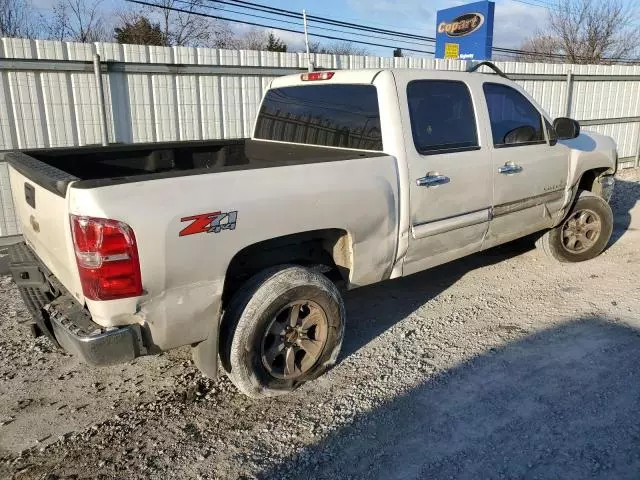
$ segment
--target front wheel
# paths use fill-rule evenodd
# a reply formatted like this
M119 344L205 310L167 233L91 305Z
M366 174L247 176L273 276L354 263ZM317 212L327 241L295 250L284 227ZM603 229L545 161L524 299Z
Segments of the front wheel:
M561 262L579 262L589 260L597 256L603 251L610 239L613 228L613 213L608 203L600 197L590 192L582 192L572 209L560 225L548 231L535 244L549 256Z
M321 274L299 266L284 266L262 272L251 279L236 293L224 315L222 326L221 356L222 364L229 378L242 393L254 398L258 398L284 394L321 375L335 363L340 350L344 334L345 309L341 296L334 284Z

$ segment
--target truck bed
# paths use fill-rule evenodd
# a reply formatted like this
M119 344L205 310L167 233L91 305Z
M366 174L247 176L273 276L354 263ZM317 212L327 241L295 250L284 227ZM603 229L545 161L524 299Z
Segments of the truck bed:
M385 153L303 145L246 139L161 143L99 147L64 148L28 150L21 153L8 153L5 157L16 169L53 192L64 196L69 182L76 181L75 188L92 188L131 182L196 174L278 167L291 165L349 160L379 156Z

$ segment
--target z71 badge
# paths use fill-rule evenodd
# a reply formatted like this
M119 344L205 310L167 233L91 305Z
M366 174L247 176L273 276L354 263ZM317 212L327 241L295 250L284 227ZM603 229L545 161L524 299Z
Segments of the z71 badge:
M180 232L179 237L190 235L204 233L218 233L224 230L235 230L237 219L237 211L227 212L228 213L217 212L202 214L181 218L181 222L192 222Z

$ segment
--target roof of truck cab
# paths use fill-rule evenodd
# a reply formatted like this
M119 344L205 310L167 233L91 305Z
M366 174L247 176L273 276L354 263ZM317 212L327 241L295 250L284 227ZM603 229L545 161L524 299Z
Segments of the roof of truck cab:
M396 79L411 79L422 78L427 79L431 78L436 79L451 79L462 80L472 78L490 78L494 81L505 83L510 83L510 81L497 75L474 72L428 69L378 69L334 70L327 70L335 73L330 80L302 81L302 73L280 77L273 80L270 88L279 88L288 86L305 85L312 85L337 83L358 84L371 84L379 73L383 72L392 72Z

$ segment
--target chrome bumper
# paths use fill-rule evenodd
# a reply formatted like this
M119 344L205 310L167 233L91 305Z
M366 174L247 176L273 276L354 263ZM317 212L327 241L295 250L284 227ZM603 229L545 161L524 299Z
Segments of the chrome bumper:
M33 318L29 325L34 336L45 335L65 350L91 365L97 366L110 365L127 362L147 352L142 340L140 325L131 325L109 329L105 329L92 321L89 312L66 291L46 268L31 249L24 242L9 247L10 268L12 275L26 306Z
M130 325L106 330L94 323L90 318L88 312L70 297L64 295L44 307L51 324L55 338L63 349L90 365L97 366L111 365L128 362L139 356L147 353L142 341L140 325Z

